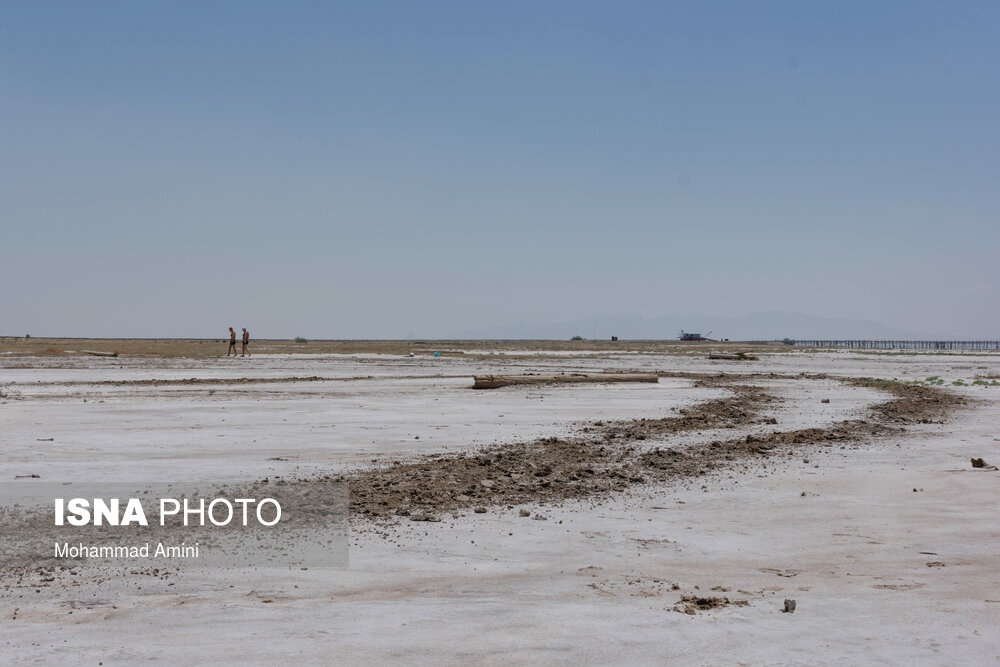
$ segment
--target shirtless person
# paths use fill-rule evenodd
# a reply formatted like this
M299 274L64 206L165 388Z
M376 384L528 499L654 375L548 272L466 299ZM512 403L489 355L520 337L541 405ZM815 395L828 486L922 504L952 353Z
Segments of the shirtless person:
M236 335L233 327L229 327L230 336L229 347L227 354L227 358L231 352L234 357L236 354Z
M242 352L241 356L249 356L248 347L250 340L249 333L245 327L242 330Z

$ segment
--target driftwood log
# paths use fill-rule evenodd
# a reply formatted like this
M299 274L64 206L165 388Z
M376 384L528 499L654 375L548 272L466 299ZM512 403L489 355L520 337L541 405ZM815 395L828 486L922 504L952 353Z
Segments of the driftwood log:
M514 385L542 384L579 383L618 383L627 382L631 383L640 382L654 383L658 382L658 375L650 373L637 374L611 373L575 373L573 374L545 375L483 375L474 377L473 389L491 389Z
M81 351L87 354L93 356L108 357L118 357L118 352L108 352L85 350Z
M752 354L745 352L740 352L736 353L710 353L708 358L712 360L757 360L758 357Z

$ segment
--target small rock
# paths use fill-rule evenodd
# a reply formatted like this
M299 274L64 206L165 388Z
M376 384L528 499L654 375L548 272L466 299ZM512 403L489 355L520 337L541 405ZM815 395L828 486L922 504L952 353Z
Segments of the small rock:
M829 398L825 398L821 400L821 403L825 404L829 404L830 403L830 399ZM793 605L793 609L794 607L794 601L792 601Z
M532 518L534 520L542 521L549 520L544 516L536 513Z
M488 510L484 507L476 507L475 509L474 507L474 512L478 514L486 513Z
M971 464L973 468L985 468L986 464L983 458L971 458Z
M793 613L796 608L796 601L792 599L784 599L784 606L782 610L783 613Z
M495 486L495 482L492 480L487 480L481 480L480 484L484 487L487 488L492 488Z
M455 497L456 501L462 502L466 502L470 500L469 496L464 494L460 494Z
M521 509L519 513L519 516L523 518L529 517L531 515L530 511L525 509Z

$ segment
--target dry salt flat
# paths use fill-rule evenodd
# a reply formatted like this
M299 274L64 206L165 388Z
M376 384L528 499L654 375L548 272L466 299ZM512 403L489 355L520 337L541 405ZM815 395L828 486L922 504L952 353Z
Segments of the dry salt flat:
M604 500L492 508L485 514L462 512L439 523L409 522L355 531L347 569L201 570L166 577L110 571L0 578L0 660L11 663L129 664L155 658L171 664L306 662L449 664L664 664L994 664L1000 660L1000 472L970 467L970 457L1000 462L1000 388L955 387L950 382L1000 374L997 355L872 355L841 353L784 353L747 364L660 355L558 355L488 359L276 355L237 365L215 360L1 360L0 383L19 394L0 406L3 481L34 472L44 479L252 479L350 469L387 459L570 433L579 421L653 417L725 394L725 389L695 387L685 378L665 377L656 385L594 385L513 387L482 393L467 389L475 372L620 370L743 373L785 402L769 407L782 429L822 426L857 417L886 394L836 383L837 375L913 379L937 376L974 401L942 424L911 424L905 433L860 446L806 449L801 457L745 461L698 478L662 486L640 485ZM285 378L315 375L339 380L199 385L95 384L104 381L205 378ZM681 598L727 598L731 604L685 613ZM826 373L832 379L772 378L769 374ZM671 439L670 446L715 436L707 431ZM785 598L797 601L794 613L782 613Z

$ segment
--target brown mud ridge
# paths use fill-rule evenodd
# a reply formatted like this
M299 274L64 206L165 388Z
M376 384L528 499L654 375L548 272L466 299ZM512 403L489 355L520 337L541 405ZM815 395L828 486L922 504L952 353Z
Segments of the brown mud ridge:
M719 440L683 448L647 445L646 440L661 442L671 435L706 429L729 429L752 424L773 424L777 422L760 414L766 404L781 401L755 386L731 383L731 378L707 376L696 379L696 385L725 388L733 392L732 397L712 400L679 411L679 415L666 418L595 422L580 429L578 436L542 438L531 442L499 445L468 454L462 453L393 462L384 466L324 479L349 482L351 518L390 521L399 516L417 520L437 520L436 513L472 509L482 513L490 506L553 502L624 491L628 486L695 477L738 460L770 455L783 446L856 442L902 430L901 424L939 422L953 407L966 401L941 389L880 381L868 378L842 380L854 386L876 387L892 394L897 398L871 407L868 418L843 421L830 428L812 428Z

